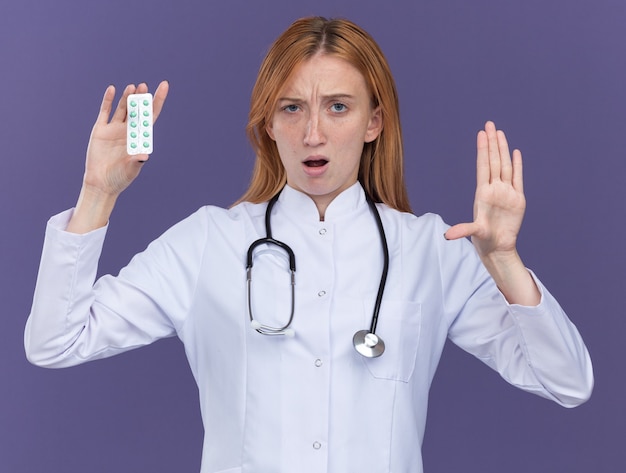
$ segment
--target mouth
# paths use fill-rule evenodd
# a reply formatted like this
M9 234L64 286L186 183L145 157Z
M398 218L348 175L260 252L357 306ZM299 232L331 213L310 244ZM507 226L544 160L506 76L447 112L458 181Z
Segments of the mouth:
M328 160L322 158L318 159L310 158L312 159L307 159L303 164L307 167L311 168L315 168L322 167L328 163Z

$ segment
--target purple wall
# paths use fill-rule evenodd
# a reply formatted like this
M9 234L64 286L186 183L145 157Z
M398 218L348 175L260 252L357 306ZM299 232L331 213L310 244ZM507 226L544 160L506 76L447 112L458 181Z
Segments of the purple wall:
M101 266L102 272L114 272L166 228L205 203L228 205L241 194L247 183L253 158L243 134L251 85L266 47L294 18L311 14L349 17L367 29L380 43L392 66L400 92L407 157L406 170L414 210L440 212L449 223L470 219L474 184L475 133L488 118L507 131L510 143L524 152L528 211L520 242L522 256L559 299L584 336L594 361L597 387L590 402L572 411L514 389L476 360L449 345L434 383L424 451L426 472L562 472L622 471L625 422L622 336L626 331L626 318L619 299L626 288L626 259L623 245L625 204L626 1L597 0L593 2L465 0L405 0L387 4L366 0L320 0L304 8L292 0L266 2L134 0L85 1L3 0L0 4L0 222L0 288L5 309L0 334L0 472L198 472L202 434L196 389L179 342L171 339L115 358L65 370L49 371L29 366L23 354L22 335L32 296L45 222L50 215L73 205L80 186L85 148L103 91L110 82L120 87L129 82L170 80L172 91L156 130L156 151L139 180L122 196L114 215Z

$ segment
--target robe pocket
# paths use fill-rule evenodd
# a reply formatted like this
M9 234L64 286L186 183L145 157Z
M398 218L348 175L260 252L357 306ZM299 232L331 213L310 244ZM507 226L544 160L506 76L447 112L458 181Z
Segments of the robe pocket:
M385 352L377 358L360 357L373 377L380 379L408 382L412 375L415 367L420 339L422 315L420 303L409 301L383 300L378 319L376 333L385 342ZM368 328L371 323L371 313L364 326Z

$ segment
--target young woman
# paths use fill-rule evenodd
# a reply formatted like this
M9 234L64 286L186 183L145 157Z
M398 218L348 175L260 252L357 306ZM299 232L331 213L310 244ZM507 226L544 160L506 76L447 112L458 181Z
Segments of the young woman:
M252 96L248 130L257 158L250 188L232 209L205 206L158 238L117 275L94 280L107 224L118 195L136 178L149 156L127 156L125 138L126 96L147 91L147 85L127 86L111 118L115 88L107 88L88 148L83 187L76 207L50 219L34 301L24 337L28 360L42 366L63 367L114 355L176 334L182 341L198 386L205 431L202 472L421 472L421 451L429 388L447 337L486 363L512 384L569 407L588 399L593 382L590 358L579 335L554 298L524 266L515 247L525 208L520 151L509 152L505 136L489 121L477 137L477 185L474 222L448 227L437 215L411 215L402 172L402 141L395 84L382 52L369 35L349 20L299 19L277 39L262 64ZM162 82L154 93L155 118L160 113L169 87Z

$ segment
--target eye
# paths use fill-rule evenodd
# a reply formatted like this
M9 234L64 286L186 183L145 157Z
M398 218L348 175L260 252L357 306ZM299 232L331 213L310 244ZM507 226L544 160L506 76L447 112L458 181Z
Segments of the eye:
M282 106L282 110L283 110L290 113L294 113L298 111L299 110L299 106L294 104L290 104L283 107Z
M345 104L341 103L334 103L331 107L331 111L339 113L344 112L347 110L347 106Z

